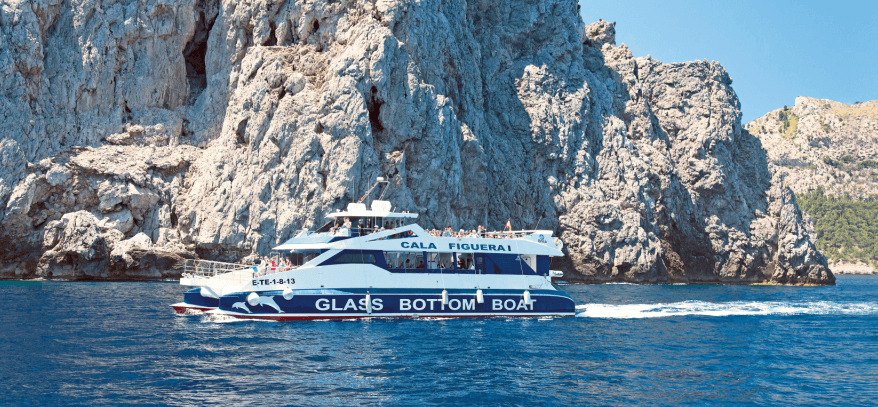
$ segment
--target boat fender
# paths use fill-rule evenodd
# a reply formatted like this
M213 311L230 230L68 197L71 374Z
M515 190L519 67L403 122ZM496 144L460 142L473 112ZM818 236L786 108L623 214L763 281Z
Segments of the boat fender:
M480 304L484 303L484 298L483 293L481 289L478 289L476 293L477 302Z
M252 306L255 306L260 303L259 299L259 295L254 292L251 292L246 298L248 303Z
M370 314L372 313L371 300L371 295L369 294L367 294L365 300L366 298L366 311L369 315Z
M206 287L201 287L200 291L200 295L203 297L218 299L220 297L214 293L210 288Z
M447 290L443 290L441 296L442 294L442 303L443 305L447 305L448 303L448 294Z
M525 304L530 305L531 303L531 295L529 291L527 290L525 290L523 295Z
M282 297L287 300L291 300L292 299L294 295L293 291L289 288L286 288L283 292Z

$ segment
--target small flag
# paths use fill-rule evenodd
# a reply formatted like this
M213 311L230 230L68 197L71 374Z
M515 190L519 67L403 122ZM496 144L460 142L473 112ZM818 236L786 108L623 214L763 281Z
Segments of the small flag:
M506 227L506 229L511 231L512 229L511 223L511 219L508 219L507 223L505 229Z

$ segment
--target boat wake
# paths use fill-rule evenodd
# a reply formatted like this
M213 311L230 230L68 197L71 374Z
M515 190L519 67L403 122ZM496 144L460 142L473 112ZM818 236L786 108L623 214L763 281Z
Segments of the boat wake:
M576 310L576 317L615 319L626 319L655 318L696 315L721 317L727 316L764 315L878 315L878 302L834 302L828 301L806 302L754 302L738 301L718 303L698 301L687 301L683 302L647 304L627 304L623 305L597 304L577 305Z

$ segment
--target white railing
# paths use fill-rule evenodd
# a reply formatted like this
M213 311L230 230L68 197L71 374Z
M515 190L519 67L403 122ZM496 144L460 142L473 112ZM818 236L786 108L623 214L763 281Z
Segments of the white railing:
M496 239L515 239L529 236L538 232L545 232L547 231L533 230L525 230L511 231L507 230L501 231L462 231L449 231L447 236L445 235L446 231L433 229L435 230L426 230L431 235L437 237L477 238Z
M241 271L245 269L249 269L249 266L239 264L193 259L187 259L183 268L183 277L196 278L211 278L234 271Z

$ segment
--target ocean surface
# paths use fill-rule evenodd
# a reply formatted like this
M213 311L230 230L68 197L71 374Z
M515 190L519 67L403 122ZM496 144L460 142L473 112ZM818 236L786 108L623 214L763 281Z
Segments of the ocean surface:
M173 282L137 283L44 282L33 287L0 283L0 404L6 405L406 405L424 404L487 405L876 405L878 397L878 276L838 276L836 287L579 285L562 286L579 304L577 318L396 319L275 322L213 320L204 315L176 316L168 305L180 301L185 288Z

